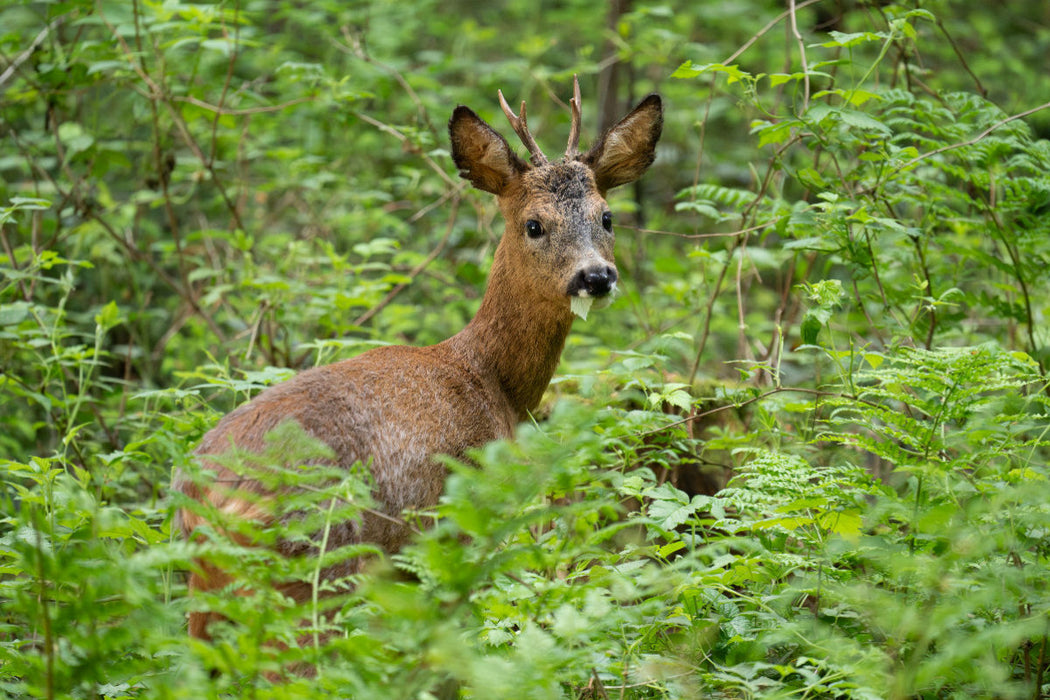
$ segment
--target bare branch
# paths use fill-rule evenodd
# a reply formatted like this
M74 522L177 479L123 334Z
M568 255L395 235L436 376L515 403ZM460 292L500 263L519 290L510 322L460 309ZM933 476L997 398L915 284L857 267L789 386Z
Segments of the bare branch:
M810 78L805 48L805 43L798 29L797 22L797 10L795 0L789 0L789 7L791 30L799 49L804 85L804 91L802 109L803 114L808 109L810 97Z
M49 33L65 20L65 16L60 16L53 21L41 30L30 44L22 53L15 57L0 76L0 87L8 81L25 61L29 59L38 46L45 40Z
M457 190L451 205L451 211L444 235L437 245L424 260L415 267L408 275L410 282L404 282L394 286L380 302L366 311L352 322L354 326L360 326L367 322L389 304L441 253L448 241L453 230L460 202L459 192Z
M1003 119L993 124L976 136L968 140L942 147L915 157L894 169L891 173L894 175L930 157L952 150L976 144L1000 127L1015 120L1021 119L1037 112L1050 108L1050 101L1043 104Z

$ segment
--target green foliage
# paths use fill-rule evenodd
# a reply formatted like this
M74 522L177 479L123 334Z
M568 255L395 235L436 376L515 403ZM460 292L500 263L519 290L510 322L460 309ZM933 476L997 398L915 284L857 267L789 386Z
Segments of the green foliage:
M614 10L588 3L425 3L125 2L12 2L0 9L0 456L0 693L15 698L101 697L608 698L1041 698L1050 693L1050 511L1050 305L1050 127L1045 59L1050 16L1041 0L1014 2L1008 17L993 3L772 2L638 4ZM226 466L285 489L276 530L175 499L168 488L175 469L208 483L191 450L220 414L301 368L350 356L378 343L435 343L462 327L476 308L499 229L490 198L462 188L447 152L444 122L455 103L466 103L497 124L496 89L528 101L530 124L549 152L569 120L560 103L575 72L584 84L585 142L636 97L658 89L669 105L658 161L635 191L614 193L623 297L574 329L543 412L512 441L480 447L469 464L452 463L444 498L433 511L411 515L420 533L396 556L366 544L329 551L324 533L373 507L367 471L325 468L326 449L287 427L262 455L232 455ZM188 599L185 580L197 560L233 574L229 588ZM191 543L177 536L172 514L185 505L212 521ZM219 612L210 644L186 638L188 611ZM295 581L311 586L311 600L297 606L281 591ZM279 538L307 555L285 558L267 546Z

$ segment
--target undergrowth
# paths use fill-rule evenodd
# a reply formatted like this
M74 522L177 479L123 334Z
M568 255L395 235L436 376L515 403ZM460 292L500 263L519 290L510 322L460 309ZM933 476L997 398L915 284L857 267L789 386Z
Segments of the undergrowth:
M605 19L572 2L542 21L553 42L505 38L535 17L531 4L510 2L467 21L444 5L224 3L17 3L0 10L0 360L0 692L11 698L351 697L356 698L1042 698L1050 695L1050 434L1049 152L1038 70L1046 8L1023 2L1033 33L984 7L964 11L947 3L736 3L734 7L638 6ZM549 134L567 119L553 100L576 72L593 85L615 64L630 69L633 91L660 90L670 105L660 157L641 189L617 200L624 296L593 321L577 323L543 411L511 441L486 445L450 468L445 494L432 512L409 514L417 536L396 556L365 545L327 552L324 531L373 507L367 469L337 473L323 466L326 448L305 441L295 454L237 455L230 464L284 486L279 530L219 519L186 542L173 521L180 502L168 489L174 470L208 479L190 457L194 443L226 411L301 368L349 356L378 343L434 343L461 328L476 307L497 233L491 204L460 187L445 147L444 120L456 101L482 106L496 89L529 96L530 117ZM238 585L188 598L185 577L200 560L235 574ZM186 638L189 611L221 612L210 643ZM315 595L299 607L280 592L289 581L308 581ZM343 579L320 575L330 565L361 558L363 569ZM265 543L297 541L307 556L282 559ZM1000 69L1025 80L991 82Z

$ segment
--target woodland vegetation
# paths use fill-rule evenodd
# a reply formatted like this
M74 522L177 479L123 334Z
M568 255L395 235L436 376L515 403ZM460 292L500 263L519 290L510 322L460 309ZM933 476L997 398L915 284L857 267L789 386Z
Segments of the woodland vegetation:
M12 0L0 10L0 694L13 698L980 698L1050 697L1050 77L1050 3L923 0L415 1L411 3L340 1ZM280 597L276 584L313 575L318 564L215 538L189 543L175 535L170 477L220 415L293 372L385 343L432 344L460 330L476 309L502 224L492 199L455 176L444 125L456 104L467 104L509 136L495 94L527 100L531 130L550 153L566 140L573 74L583 85L584 146L648 92L662 93L666 119L657 161L639 184L613 193L622 295L575 326L542 409L513 442L491 444L451 469L445 495L409 549L378 558L330 620ZM312 487L282 506L305 515L283 535L309 537L331 519L332 504L368 508L370 488L362 473L317 476L303 468L279 476ZM186 574L193 557L204 557L252 584L242 595L187 597ZM186 612L207 607L229 617L210 645L186 638ZM274 536L245 524L242 539L263 543ZM367 548L329 556L371 556Z

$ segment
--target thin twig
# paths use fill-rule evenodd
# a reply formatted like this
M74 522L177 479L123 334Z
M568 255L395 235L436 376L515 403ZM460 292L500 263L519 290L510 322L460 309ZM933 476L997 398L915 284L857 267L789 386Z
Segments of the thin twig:
M1007 252L1016 278L1020 286L1022 298L1024 302L1026 327L1029 345L1029 352L1036 358L1041 370L1045 371L1044 362L1036 351L1038 347L1035 336L1034 327L1036 323L1032 307L1031 297L1022 268L1022 263L1019 253L1012 244L1004 226L996 212L994 200L985 204L986 210L993 224L1000 240ZM993 189L990 196L994 196Z
M171 101L188 103L214 113L220 116L245 116L263 113L278 112L297 104L314 102L315 98L309 97L296 98L277 105L253 107L238 109L232 109L211 104L191 96L174 96Z
M9 80L24 62L29 59L38 46L44 41L50 32L63 22L68 15L61 15L41 30L31 43L22 53L15 57L9 65L0 76L0 87Z
M723 235L732 236L739 236L730 249L727 259L720 272L712 294L708 301L705 321L690 375L690 382L694 381L697 374L710 330L711 317L714 304L721 292L721 285L725 278L732 256L741 240L745 240L749 231L761 229L770 224L763 224L750 228L746 228L734 234L695 234L691 235L675 234L685 238L694 238L698 239ZM796 4L795 0L790 0L790 9L780 14L768 23L732 54L722 62L729 65L782 20L790 16L797 36L798 32L795 23L795 16L798 10L821 1L819 0L806 0ZM741 215L741 222L746 223L769 185L772 175L771 167L754 201ZM699 180L699 173L701 168L707 113L701 125L701 147L698 155L694 177L694 186ZM774 163L782 152L799 140L797 135L776 152L773 158ZM806 69L805 46L801 46L804 71ZM714 94L713 89L706 105L709 113ZM806 103L809 98L808 79L807 75Z
M409 274L411 280L394 286L380 302L366 311L353 322L353 326L360 326L367 322L388 305L432 262L440 255L448 241L454 226L461 198L457 197L452 200L451 210L444 235L437 245Z
M782 13L768 23L760 30L755 34L736 51L723 61L723 64L728 64L737 58L780 22L796 11L817 3L823 0L806 0L796 5L792 10L788 10Z
M688 383L692 384L695 380L706 345L709 336L714 304L721 293L721 287L737 249L747 239L748 233L735 239L730 246L716 282L707 304L704 317L704 325L691 370ZM770 160L770 166L754 199L741 215L741 220L746 221L755 211L758 204L764 196L770 185L774 172L773 165L785 151L799 141L801 137L797 134L779 147Z
M698 343L688 382L690 385L695 381L710 332L710 328L713 315L713 307L721 293L721 288L739 240L733 242L728 251L725 262L722 266L712 292L708 300L704 314L704 323L700 339Z
M642 234L647 234L664 235L693 240L699 239L736 237L766 228L778 224L781 219L776 219L747 228L729 232L719 232L699 234L686 234L670 231L643 228L624 225L618 225L617 230L630 230Z
M384 71L391 75L398 83L416 106L420 119L430 132L436 135L437 131L432 124L422 100L402 73L396 69L376 59L369 54L359 35L351 34L350 29L344 25L340 29L347 44L343 45L337 41L333 41L336 47L355 56L359 59Z
M600 679L596 668L592 667L591 671L592 673L591 681L588 685L592 690L592 697L597 697L599 694L605 700L609 700L605 687Z
M795 0L789 0L789 10L791 22L791 31L799 47L804 88L802 109L801 112L805 113L808 108L810 96L810 79L804 41L798 29L797 22L797 10Z
M945 152L976 144L1000 127L1006 124L1031 115L1040 111L1050 108L1050 101L1041 105L1003 119L989 127L976 136L966 141L948 145L920 155L904 163L892 171L892 176L926 159Z
M737 297L738 319L738 340L740 353L748 360L754 360L754 355L750 350L750 346L747 342L744 298L743 281L743 265L749 236L745 234L739 241L739 252L736 257L737 263L735 286Z
M235 227L242 231L247 231L236 205L230 198L219 174L192 135L180 111L175 108L173 99L151 78L134 58L135 54L124 38L108 20L99 4L97 10L99 18L118 42L128 64L150 90L146 95L149 100L163 103L167 108L172 118L172 122L185 144L208 172L219 194L230 213Z
M6 226L0 225L0 242L10 262L11 268L16 272L21 272L15 253L8 239ZM16 279L16 284L22 296L25 301L31 301L32 297L25 285L25 279Z
M169 187L170 173L162 152L161 143L162 138L159 111L156 100L149 100L153 133L152 151L158 186L160 187L163 197L164 208L168 221L169 232L175 247L176 261L179 277L186 294L194 295L194 290L190 281L183 247L178 218L175 211ZM142 45L142 33L140 25L140 12L138 0L132 0L136 47L140 56L145 56ZM145 72L144 62L142 67Z
M381 131L394 137L404 144L411 144L409 137L399 131L395 128L364 113L356 111L352 113L361 120L374 126ZM415 149L417 154L449 185L455 187L460 187L460 183L449 175L444 168L428 155L418 149Z
M38 527L34 527L37 553L36 559L37 567L36 571L39 587L37 591L37 598L40 602L38 610L41 616L44 635L45 665L45 697L51 700L55 697L54 687L56 646L53 633L48 586L48 577L45 572L44 563L46 558L43 537L44 525L35 523Z
M1042 689L1044 673L1046 668L1048 640L1048 636L1044 634L1042 642L1039 660L1036 675L1036 681L1034 685L1037 698L1043 698Z
M840 393L797 387L784 387L780 386L769 390L744 401L718 406L699 413L693 414L659 427L634 434L639 438L662 432L674 427L699 420L708 416L729 410L738 409L763 400L772 396L783 393L798 393L807 394L817 397L835 397L846 398L874 408L879 408L877 404L860 398L856 396Z
M972 78L978 91L982 97L987 97L987 91L977 76L971 69L965 57L965 54L959 48L953 38L944 25L942 20L938 17L935 21L937 26L948 41L956 55L966 71Z
M240 4L239 0L234 4L234 36L233 47L229 52L229 56L226 73L219 98L219 106L221 107L225 104L237 59L239 55L237 48L239 44L239 18ZM215 112L212 122L211 137L212 142L209 157L209 163L214 163L218 150L218 128L222 114ZM229 39L224 20L222 26L224 38Z

